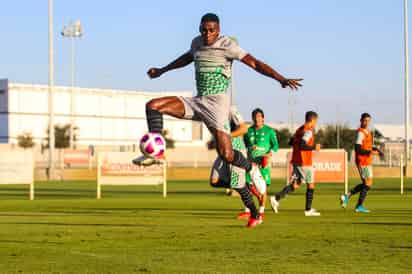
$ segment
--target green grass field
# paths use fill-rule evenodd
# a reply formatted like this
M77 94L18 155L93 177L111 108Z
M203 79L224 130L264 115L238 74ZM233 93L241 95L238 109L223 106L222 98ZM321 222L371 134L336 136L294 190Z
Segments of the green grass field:
M240 198L223 196L222 192L210 188L206 182L169 182L169 197L163 200L160 187L103 187L103 200L95 200L96 183L84 182L68 182L36 183L36 201L27 200L28 192L26 186L0 186L0 273L264 273L384 273L412 273L412 198L407 193L400 197L398 180L381 179L375 181L375 188L371 191L366 204L373 212L367 215L355 214L352 209L355 203L353 199L348 210L342 210L338 203L338 195L342 189L342 185L319 185L315 194L314 207L323 213L321 217L304 217L302 209L304 202L304 188L292 195L281 204L281 211L277 216L268 209L264 224L254 229L245 229L245 222L235 218L241 207ZM275 181L269 191L277 190L283 186L283 182ZM412 186L412 180L405 182L408 187Z

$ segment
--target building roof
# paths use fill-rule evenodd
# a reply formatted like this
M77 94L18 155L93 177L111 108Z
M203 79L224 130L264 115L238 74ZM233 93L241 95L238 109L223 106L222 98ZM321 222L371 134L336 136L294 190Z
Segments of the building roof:
M381 132L384 137L389 140L394 141L400 141L405 139L405 130L404 125L396 124L375 124L374 127ZM410 136L412 136L412 132L411 127L409 131Z
M153 97L166 96L192 96L192 92L188 91L167 91L153 92L134 90L110 89L81 87L75 86L74 88L77 92L86 93L94 93L112 95L116 94L119 95L136 95ZM9 82L9 89L19 90L18 89L37 91L41 92L48 91L48 85L34 84L19 83ZM63 86L55 85L54 87L55 91L60 92L70 92L73 87L67 86Z

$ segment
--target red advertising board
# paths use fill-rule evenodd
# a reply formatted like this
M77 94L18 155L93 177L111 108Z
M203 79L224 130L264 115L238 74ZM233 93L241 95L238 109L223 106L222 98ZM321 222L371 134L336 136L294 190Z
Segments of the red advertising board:
M339 150L322 150L313 152L313 159L314 179L316 183L334 182L339 183L345 183L347 176L347 165L346 154L345 150ZM291 157L291 153L288 153L288 174L290 175L292 171L290 161Z
M90 150L87 149L79 150L65 149L63 153L63 160L64 164L89 164L89 162L91 155Z

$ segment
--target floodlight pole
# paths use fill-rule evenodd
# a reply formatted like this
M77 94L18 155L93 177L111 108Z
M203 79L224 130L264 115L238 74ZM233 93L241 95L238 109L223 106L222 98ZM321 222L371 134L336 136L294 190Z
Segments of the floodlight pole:
M74 89L75 67L75 59L74 55L75 49L75 38L80 38L83 34L81 26L80 21L75 21L77 22L72 22L68 25L64 27L63 31L61 33L62 36L66 38L70 38L71 44L71 81L70 104L70 131L69 144L71 149L74 149L74 116L75 106Z
M69 140L70 148L74 150L74 125L73 127L74 121L74 76L75 78L74 69L74 37L71 37L71 85L70 107L70 135Z
M54 169L53 153L55 141L54 130L54 111L53 107L54 83L54 39L53 21L54 23L53 16L53 0L49 0L48 2L49 32L49 93L48 100L49 122L49 151L48 174L48 178L49 180L53 179Z
M405 132L405 172L407 172L407 168L409 164L410 158L410 149L409 142L410 138L409 134L410 116L410 111L409 100L410 102L409 93L409 52L408 29L408 0L404 0L404 66L405 66L404 70L405 76L404 82L405 104L405 126L404 124Z

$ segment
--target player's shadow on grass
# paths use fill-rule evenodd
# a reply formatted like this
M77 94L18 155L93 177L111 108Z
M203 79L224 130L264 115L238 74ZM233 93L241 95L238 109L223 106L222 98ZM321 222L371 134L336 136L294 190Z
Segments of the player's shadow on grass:
M39 241L25 240L0 240L0 243L8 243L25 244L51 244L60 245L64 245L64 243L62 242L43 241Z
M95 223L80 223L50 222L0 222L0 225L6 224L9 225L37 225L58 226L82 226L103 227L114 227L112 228L119 227L117 228L124 227L131 227L135 228L150 227L157 227L154 225L150 225L146 223L132 224L115 224Z
M195 209L185 208L157 207L159 208L151 207L138 207L138 206L135 208L87 208L90 210L95 210L95 213L101 211L129 211L134 212L145 211L166 212L180 212L178 213L185 212L193 212L202 214L198 212L211 212L209 213L218 212L232 212L236 211L236 209L224 208L219 208L213 209L207 208L197 208Z
M359 225L376 225L393 226L412 226L412 223L393 222L352 222L352 224Z
M44 214L38 214L34 213L32 214L28 213L22 214L18 213L12 214L0 214L0 218L3 217L16 217L21 218L26 217L30 218L31 217L45 218L56 217L72 217L76 216L81 217L85 216L90 217L104 217L111 216L111 214L110 213L100 212L88 212L68 211L44 211L43 210Z

